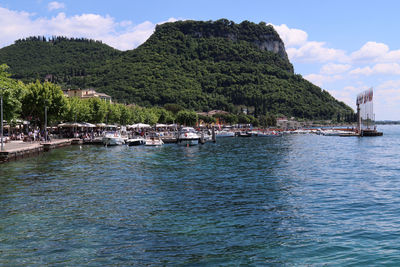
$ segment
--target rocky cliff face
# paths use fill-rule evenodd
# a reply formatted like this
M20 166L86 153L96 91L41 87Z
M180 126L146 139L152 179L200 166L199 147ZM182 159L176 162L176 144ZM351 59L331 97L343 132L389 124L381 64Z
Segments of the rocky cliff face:
M172 23L167 23L157 26L156 31L171 31L172 29L177 30L186 35L189 35L195 38L226 38L234 42L243 41L249 42L257 46L260 50L272 52L277 54L288 63L289 61L284 44L275 30L271 25L267 25L263 22L257 24L247 21L237 24L231 21L224 19L214 21L180 21Z
M282 41L266 40L264 41L256 41L253 43L259 47L259 49L268 51L273 52L277 54L286 60L288 60L288 58L284 45Z

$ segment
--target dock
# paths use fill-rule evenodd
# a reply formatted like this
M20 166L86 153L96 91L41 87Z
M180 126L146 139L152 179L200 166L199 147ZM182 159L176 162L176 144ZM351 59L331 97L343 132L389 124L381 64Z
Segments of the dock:
M4 144L4 150L0 152L0 163L2 163L27 157L39 154L39 153L44 152L50 151L52 149L66 146L71 145L71 139L56 139L51 141L45 142L32 142L12 141Z

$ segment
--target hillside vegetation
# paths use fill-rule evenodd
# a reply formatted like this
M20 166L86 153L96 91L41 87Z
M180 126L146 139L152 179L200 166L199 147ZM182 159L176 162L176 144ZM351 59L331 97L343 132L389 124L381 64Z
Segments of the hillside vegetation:
M43 80L47 74L51 74L52 80L65 88L92 87L101 92L105 92L121 103L133 103L143 106L163 106L169 103L175 103L185 108L201 111L220 109L234 113L238 113L245 108L251 111L255 117L267 114L280 114L308 119L325 119L350 118L353 114L352 109L335 99L327 92L307 81L293 72L293 67L287 57L283 43L272 26L261 23L257 24L246 21L239 24L224 19L216 21L181 21L158 25L154 33L144 44L133 50L122 52L96 41L84 39L68 39L59 37L48 40L41 38L33 38L18 41L13 45L0 50L0 63L9 64L14 77L26 81Z
M48 78L53 82L58 83L66 87L86 87L86 78L92 74L93 70L100 66L105 64L107 60L111 60L123 53L106 45L101 42L83 38L79 38L54 37L47 39L44 37L39 36L17 40L14 45L0 49L0 64L6 64L9 66L14 78L19 79L25 82L33 82L37 79L44 80L49 73L52 76Z

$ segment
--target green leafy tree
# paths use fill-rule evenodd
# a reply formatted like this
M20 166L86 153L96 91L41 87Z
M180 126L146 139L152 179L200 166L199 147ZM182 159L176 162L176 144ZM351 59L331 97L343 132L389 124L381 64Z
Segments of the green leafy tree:
M106 122L109 124L112 123L119 123L120 121L121 115L121 111L118 105L119 104L112 103L108 103L107 106Z
M95 97L97 98L92 98L88 99L88 104L90 108L91 116L89 122L94 123L100 123L104 122L106 116L107 110L107 105L104 100L100 100L102 99Z
M136 123L143 122L144 120L144 115L143 108L135 105L134 106L130 106L129 108L131 115L131 123Z
M266 127L272 126L276 126L277 121L275 116L271 114L267 114L259 117L259 122L261 126Z
M173 112L171 113L176 114L180 111L185 109L180 105L178 104L168 103L164 105L164 108L168 111Z
M158 116L157 115L153 110L149 109L145 109L143 115L143 121L144 123L152 125L156 124L158 120Z
M177 113L177 122L183 125L190 126L194 126L196 123L198 119L198 116L196 112L192 111L184 110L182 110Z
M244 114L241 114L237 116L238 122L238 123L243 124L249 124L251 121L249 117Z
M216 123L216 118L210 116L198 115L198 119L203 121L203 122L208 124L215 123Z
M21 82L18 82L10 78L10 74L7 72L8 66L3 63L0 67L0 93L3 97L3 119L4 119L10 122L11 120L16 119L19 115L21 111L21 100L26 91L25 85Z
M120 104L117 105L117 106L120 112L120 116L119 123L121 125L126 125L130 123L131 119L131 112L130 114L129 110L126 105Z
M45 121L45 107L47 107L47 117L49 124L59 121L67 108L67 103L62 91L59 86L48 82L42 83L37 81L34 83L30 83L26 86L27 90L26 94L22 97L22 110L24 117L32 121L37 125L43 128Z
M67 107L66 112L65 112L63 117L65 121L70 121L70 122L74 121L79 122L87 122L91 121L92 117L92 112L91 107L88 101L89 100L82 99L75 97L71 97L67 99Z
M174 122L175 121L175 117L171 111L161 108L156 108L155 111L157 113L158 117L158 123L170 124Z

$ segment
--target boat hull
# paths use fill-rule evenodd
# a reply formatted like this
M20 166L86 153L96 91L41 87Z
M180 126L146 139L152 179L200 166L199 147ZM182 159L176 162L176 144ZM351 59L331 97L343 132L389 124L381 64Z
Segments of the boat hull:
M103 144L106 146L114 146L123 145L125 143L124 139L120 138L103 138Z
M187 145L191 146L198 145L199 141L198 137L197 139L192 138L194 139L180 139L178 143L182 145L188 146Z
M160 139L146 139L145 144L145 146L159 146L163 145L163 141Z
M216 133L216 138L220 138L231 137L235 137L235 133L233 132L228 132L224 133Z
M142 145L146 142L145 141L144 139L128 139L126 142L128 146L137 146Z

